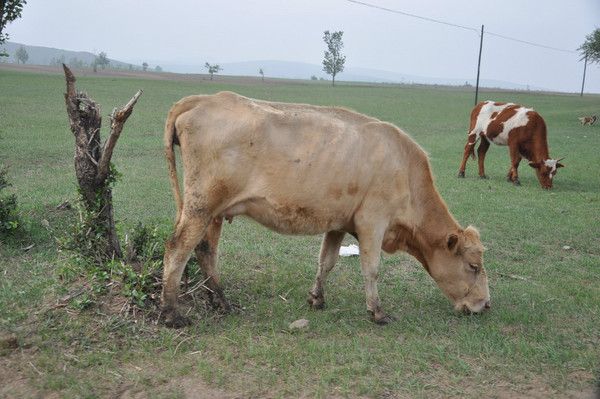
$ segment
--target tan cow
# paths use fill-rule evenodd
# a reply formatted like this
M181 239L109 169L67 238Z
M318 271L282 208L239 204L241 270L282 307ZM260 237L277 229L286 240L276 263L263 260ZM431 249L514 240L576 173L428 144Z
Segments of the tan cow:
M173 106L166 121L165 144L172 186L177 205L177 220L173 237L167 244L164 262L162 302L166 325L179 326L186 322L175 309L182 272L194 248L213 292L213 304L228 309L216 270L217 247L223 219L244 215L279 233L301 235L324 234L315 282L308 299L313 308L323 308L325 279L336 262L344 234L350 233L359 239L361 268L365 283L367 308L375 322L383 324L390 320L381 308L377 288L378 267L381 250L391 253L400 250L406 251L418 259L459 311L480 312L490 306L488 283L482 260L483 248L477 230L472 227L462 228L451 215L435 187L426 154L411 138L395 126L345 109L254 100L229 92L222 92L214 95L186 97ZM181 198L175 163L173 144L180 144L184 175L184 190Z

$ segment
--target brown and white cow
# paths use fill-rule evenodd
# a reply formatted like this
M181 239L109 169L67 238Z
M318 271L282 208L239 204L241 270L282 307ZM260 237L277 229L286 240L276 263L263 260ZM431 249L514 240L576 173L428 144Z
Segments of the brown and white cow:
M581 124L584 125L592 125L596 122L597 118L596 114L591 116L587 116L581 117L578 118Z
M227 91L213 95L185 97L171 108L165 127L165 147L173 190L177 205L177 218L174 235L166 245L162 298L163 311L167 325L178 326L185 322L175 309L182 272L194 248L213 294L213 305L228 308L219 283L216 267L217 248L223 220L244 215L277 232L298 235L324 234L315 282L307 300L314 309L324 306L324 285L328 274L335 265L344 234L349 233L359 239L361 268L365 283L367 308L375 322L383 324L390 320L381 308L377 287L378 267L382 248L385 252L406 251L419 260L458 311L479 312L489 307L490 300L486 273L483 266L483 249L478 231L474 227L460 228L435 188L427 155L410 137L393 125L345 109L253 100ZM180 194L173 145L180 144L184 176L183 198Z
M522 158L529 160L529 165L535 169L538 180L543 188L548 189L552 187L552 180L558 169L564 166L558 160L550 158L547 140L547 132L544 120L535 110L517 104L489 101L478 103L473 109L470 118L470 126L462 160L459 169L458 177L464 177L466 165L469 155L475 159L474 146L481 137L481 142L477 150L478 156L479 176L485 179L484 162L486 153L491 143L508 146L511 160L511 166L507 175L507 180L512 182L516 185L520 185L517 169Z

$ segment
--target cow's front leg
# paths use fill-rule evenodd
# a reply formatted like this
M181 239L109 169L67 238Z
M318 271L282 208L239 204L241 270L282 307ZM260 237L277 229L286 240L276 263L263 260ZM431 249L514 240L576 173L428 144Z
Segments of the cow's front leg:
M208 296L212 307L224 313L230 312L230 307L224 295L221 287L218 273L216 268L218 255L218 245L221 232L223 219L219 217L212 220L207 230L205 235L195 249L196 256L201 269L204 275L205 283L204 283L208 290Z
M167 243L164 258L163 283L161 298L161 303L165 324L170 327L178 328L190 323L187 319L179 314L177 310L177 301L179 290L179 285L184 268L191 255L192 250L197 246L204 234L210 220L207 215L203 215L198 212L187 212L184 210L182 215L178 222L172 239Z
M381 306L377 288L378 270L380 259L382 242L385 228L379 228L372 226L367 227L361 227L358 232L360 248L360 255L361 269L365 286L367 311L371 314L371 318L375 323L383 325L392 321L392 318L383 311Z
M511 161L511 166L508 172L507 176L507 180L518 186L520 185L520 181L518 175L518 167L520 162L522 158L518 150L518 146L513 143L509 143L509 150Z
M317 272L314 285L309 293L308 302L311 307L315 309L322 309L324 306L324 285L329 273L335 265L339 255L339 250L345 233L338 231L332 231L325 234L322 243L321 247Z

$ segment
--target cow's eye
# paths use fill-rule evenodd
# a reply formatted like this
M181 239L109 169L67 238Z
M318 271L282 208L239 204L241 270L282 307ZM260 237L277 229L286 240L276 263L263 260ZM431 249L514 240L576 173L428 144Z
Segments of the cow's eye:
M477 272L480 270L480 265L472 263L469 263L469 266L472 271Z

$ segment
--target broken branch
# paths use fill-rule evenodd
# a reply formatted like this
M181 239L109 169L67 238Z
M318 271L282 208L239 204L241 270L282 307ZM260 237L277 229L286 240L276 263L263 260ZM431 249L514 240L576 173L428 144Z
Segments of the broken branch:
M107 178L109 171L109 167L115 145L122 131L124 124L130 116L137 101L143 92L141 88L129 101L125 106L118 110L115 108L110 116L111 120L111 132L104 146L101 157L98 164L97 182L102 182Z

